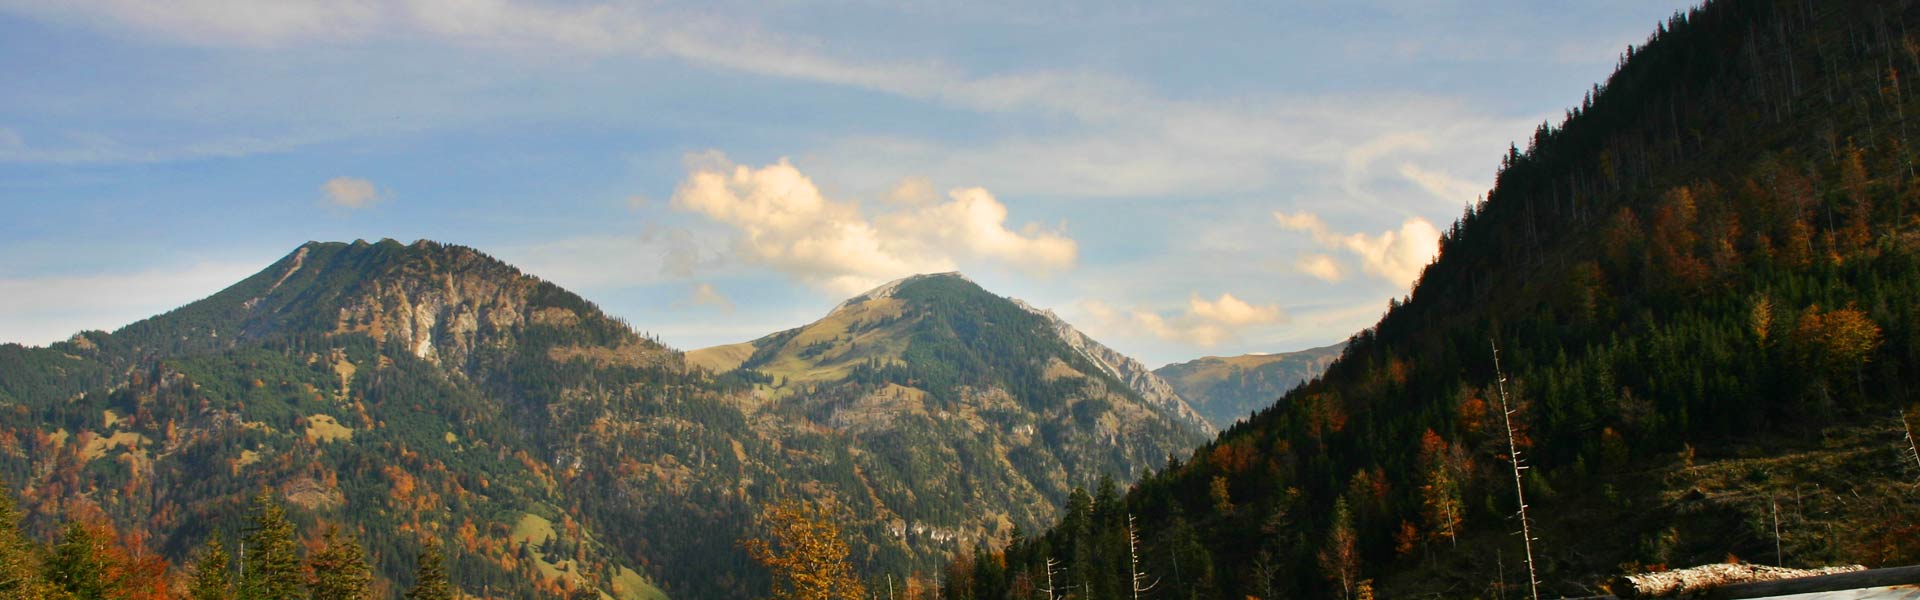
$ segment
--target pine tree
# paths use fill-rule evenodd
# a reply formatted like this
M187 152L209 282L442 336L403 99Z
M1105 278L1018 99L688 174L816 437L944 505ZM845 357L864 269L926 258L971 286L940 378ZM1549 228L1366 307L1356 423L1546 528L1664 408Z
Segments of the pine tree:
M294 526L287 520L285 509L274 500L269 490L263 489L254 500L254 523L245 540L242 578L239 597L243 600L283 600L302 596L300 566L297 555Z
M0 481L0 598L36 598L48 596L51 592L40 574L33 545L19 530L19 516L4 481Z
M406 600L451 600L455 597L445 567L441 546L436 542L430 542L424 549L419 559L414 586L405 593Z
M117 587L113 579L114 566L109 557L110 536L77 520L67 525L60 543L55 546L46 566L50 582L75 600L104 600L112 596Z
M353 539L341 539L337 527L330 527L323 536L324 547L310 558L309 565L312 575L308 583L313 600L361 600L370 597L372 577L363 548Z
M233 598L230 577L230 558L217 532L209 537L196 563L190 586L189 599L194 600L229 600Z

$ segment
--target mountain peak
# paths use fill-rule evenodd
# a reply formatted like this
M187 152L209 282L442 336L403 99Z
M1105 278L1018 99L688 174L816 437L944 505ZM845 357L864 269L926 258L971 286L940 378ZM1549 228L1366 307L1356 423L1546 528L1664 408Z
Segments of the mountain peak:
M791 381L839 380L865 363L888 364L905 360L910 346L942 340L953 340L975 352L982 336L994 337L1023 349L1023 359L1076 364L1078 368L1053 369L1096 379L1109 379L1154 410L1198 432L1212 433L1212 425L1145 365L1086 336L1050 310L1041 309L1019 299L993 294L957 271L915 275L894 280L841 302L820 321L750 342L697 350L689 354L691 361L719 372L742 367Z
M957 270L948 272L916 274L894 280L852 297L835 306L834 312L874 299L891 298L901 289L918 283L936 281L958 281L979 286Z
M628 327L608 317L588 301L471 247L420 239L407 244L388 238L373 243L363 239L350 242L309 241L259 272L207 298L124 328L114 335L136 346L210 349L231 345L243 338L363 334L380 343L396 343L420 359L463 366L479 346L514 339L524 327L559 326L596 343L617 347L646 345Z

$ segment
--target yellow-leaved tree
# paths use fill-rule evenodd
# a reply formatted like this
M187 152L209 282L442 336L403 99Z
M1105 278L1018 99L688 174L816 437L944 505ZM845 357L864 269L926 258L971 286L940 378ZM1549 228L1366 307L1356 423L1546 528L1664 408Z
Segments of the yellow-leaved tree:
M858 600L866 598L866 590L847 561L849 548L831 517L831 512L823 505L795 500L786 500L763 509L759 517L761 536L742 540L741 545L755 561L769 569L773 577L773 600Z

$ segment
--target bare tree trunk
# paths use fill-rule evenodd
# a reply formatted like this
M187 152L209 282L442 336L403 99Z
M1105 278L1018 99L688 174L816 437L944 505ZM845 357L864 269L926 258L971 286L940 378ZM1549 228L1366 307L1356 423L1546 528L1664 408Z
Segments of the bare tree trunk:
M1054 558L1049 557L1045 563L1045 579L1046 587L1042 590L1046 595L1046 600L1055 600L1056 594L1053 584L1053 577L1059 564Z
M1908 455L1915 461L1917 467L1920 467L1920 443L1916 443L1914 431L1907 417L1906 411L1903 407L1900 411L1900 416L1905 434L1905 439L1909 445Z
M1504 386L1506 379L1499 365L1497 343L1491 343L1496 372L1496 385L1500 399L1510 452L1509 456L1516 488L1516 497L1518 505L1517 515L1519 519L1528 570L1528 581L1532 600L1539 600L1537 572L1531 548L1532 540L1528 516L1521 473L1525 469L1518 451L1513 428L1512 417L1515 411L1508 399Z
M1130 567L1130 586L1133 600L1140 600L1142 594L1151 590L1157 585L1158 581L1142 586L1148 575L1140 570L1138 553L1139 539L1133 515L1128 514L1128 532Z

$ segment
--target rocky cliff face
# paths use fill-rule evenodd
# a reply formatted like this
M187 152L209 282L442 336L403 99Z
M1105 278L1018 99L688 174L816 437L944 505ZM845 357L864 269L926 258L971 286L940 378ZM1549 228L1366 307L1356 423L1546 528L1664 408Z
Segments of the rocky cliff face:
M1194 409L1186 399L1176 392L1173 386L1139 361L1097 342L1062 319L1050 310L1043 310L1016 299L1015 304L1046 319L1063 342L1153 405L1211 436L1215 431L1214 425Z

